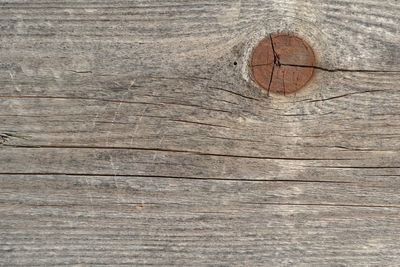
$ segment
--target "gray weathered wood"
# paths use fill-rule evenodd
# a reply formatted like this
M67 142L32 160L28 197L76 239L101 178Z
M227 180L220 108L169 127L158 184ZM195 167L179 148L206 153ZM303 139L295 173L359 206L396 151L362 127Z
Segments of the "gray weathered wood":
M400 266L400 90L400 5L398 1L358 0L192 1L106 0L86 1L29 1L0 1L0 265L9 266L85 265L272 266ZM258 40L277 30L294 33L306 39L315 50L319 66L333 71L316 70L316 76L304 91L292 96L268 96L249 80L247 65L249 53Z

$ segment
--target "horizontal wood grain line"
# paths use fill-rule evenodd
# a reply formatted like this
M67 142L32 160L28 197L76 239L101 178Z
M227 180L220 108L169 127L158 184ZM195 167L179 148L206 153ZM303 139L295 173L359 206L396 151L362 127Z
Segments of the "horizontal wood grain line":
M335 169L400 169L400 166L304 166L307 167L318 168Z
M14 22L18 22L22 21L27 22L41 22L46 21L57 22L64 22L62 23L71 22L150 22L155 20L146 18L140 19L130 19L120 18L114 19L98 18L94 19L74 18L53 18L55 19L50 18L46 18L45 20L41 17L42 18L34 18L14 19L10 19L6 18L0 19L0 21ZM159 18L158 21L166 21L164 22L172 21L187 20L194 19L189 16L183 16L181 17L177 17L173 18L167 17L163 18ZM127 16L142 15L138 13L139 14L135 14L127 15L121 14L121 16ZM198 19L206 20L210 18L207 17L199 17Z
M66 8L71 9L94 8L121 9L131 8L140 9L152 9L167 8L165 9L174 8L183 8L193 7L199 10L199 3L189 4L183 4L151 5L149 4L144 6L136 5L105 5L104 6L105 2L99 2L85 3L75 2L71 3L65 2L51 2L29 3L21 3L16 2L12 3L2 3L1 9L47 9L49 8L62 9ZM220 5L216 3L212 4L203 2L201 5L203 7L217 7ZM59 4L58 6L50 4ZM123 3L124 1L118 1ZM130 2L125 2L129 4Z
M89 202L85 204L72 203L58 204L46 204L42 203L38 204L32 203L22 203L4 202L0 201L0 205L17 206L43 207L104 207L108 205L115 206L145 205L182 205L187 206L187 204L166 202L167 203L158 202L160 203L138 202L133 202L113 203L113 202L105 204L94 204ZM239 205L262 205L269 206L267 205L276 206L303 206L326 207L337 207L360 208L381 208L400 209L400 206L394 205L376 205L372 204L370 205L352 204L330 203L304 203L266 202L257 202L253 203L249 202L235 202L235 204Z
M109 102L121 104L137 104L152 105L156 105L160 106L163 104L159 103L148 102L138 101L131 101L120 99L107 99L101 98L79 97L57 96L45 96L25 95L0 95L0 98L9 99L44 99L65 100L79 100L92 101Z
M220 128L231 129L233 128L228 126L202 122L186 120L172 119L168 117L160 116L144 115L138 115L130 114L129 116L133 117L146 118L155 118L162 119L165 121L181 123L186 124L192 124L204 126L215 127ZM42 115L44 116L38 115L34 116L28 115L0 115L0 117L15 117L38 118L48 118L57 117L80 116L91 116L91 114L69 114L67 115ZM114 121L94 120L96 124L134 125L138 124L135 122L128 122ZM87 123L87 120L53 120L47 119L43 122L67 123ZM214 138L219 138L229 140L249 141L254 142L262 142L260 141L241 139L237 139L218 137L211 137ZM3 135L7 135L10 137L14 137L18 138L19 136L6 132L0 132L0 136Z
M372 204L372 205L352 204L346 204L326 203L291 203L271 202L253 202L255 203L247 202L241 202L240 204L262 205L267 205L288 206L311 206L332 207L345 207L366 208L392 208L399 209L400 207L400 206L394 205L376 205Z
M182 123L195 124L205 126L215 127L222 128L230 129L232 128L227 126L221 125L219 125L210 123L206 123L194 121L185 120L171 119L166 119L169 121Z
M225 157L232 158L256 159L263 160L274 160L297 161L340 161L355 160L352 158L324 158L288 157L259 156L241 155L229 154L211 153L189 150L166 149L160 148L133 147L125 146L127 147L119 146L95 146L69 145L71 146L65 145L14 145L4 144L1 146L18 149L20 148L37 149L77 149L112 150L130 150L147 151L151 151L171 153L176 153L191 154L199 156Z
M105 177L120 177L143 178L177 179L190 180L200 180L221 181L244 182L277 182L300 183L321 183L344 184L355 184L355 182L345 181L321 180L311 180L289 179L252 179L238 178L212 177L201 177L179 176L171 176L153 175L131 174L97 173L66 173L50 172L46 173L42 172L34 172L30 173L26 172L0 172L0 175L7 176L64 176L70 176Z
M156 103L152 102L130 101L125 100L121 99L109 99L95 98L77 97L55 96L42 96L22 95L18 96L16 95L10 96L4 95L0 95L0 98L11 99L43 99L66 100L78 100L97 101L110 102L120 104L133 104L148 105L163 106L167 105L188 107L195 108L204 110L224 113L233 114L231 111L226 110L207 107L195 104L187 104L176 102L167 102L165 101Z

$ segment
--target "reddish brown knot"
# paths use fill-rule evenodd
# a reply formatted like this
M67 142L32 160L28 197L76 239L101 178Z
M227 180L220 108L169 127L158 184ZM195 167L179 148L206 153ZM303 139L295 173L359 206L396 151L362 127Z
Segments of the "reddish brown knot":
M252 79L260 86L269 92L271 92L285 95L293 93L304 87L312 77L314 72L315 57L312 48L304 41L298 37L287 34L274 34L264 39L254 48L250 63Z

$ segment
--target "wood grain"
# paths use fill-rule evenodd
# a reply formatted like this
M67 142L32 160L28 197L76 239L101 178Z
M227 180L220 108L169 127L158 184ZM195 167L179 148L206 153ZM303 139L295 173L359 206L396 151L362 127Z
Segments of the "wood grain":
M236 266L400 266L400 196L400 45L400 6L398 1L357 0L213 1L172 0L160 1L143 0L39 1L0 0L0 266L89 265ZM258 41L274 31L299 35L313 47L317 58L314 78L302 92L289 96L267 95L249 79L248 64L250 52Z

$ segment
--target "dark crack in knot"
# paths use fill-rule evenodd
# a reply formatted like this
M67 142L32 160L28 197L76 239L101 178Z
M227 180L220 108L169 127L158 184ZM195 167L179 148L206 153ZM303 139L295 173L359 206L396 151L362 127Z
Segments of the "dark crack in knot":
M270 36L269 34L272 49L274 58L274 65L278 66L279 67L281 65L279 57L280 56L276 53L273 40L272 37L271 33Z
M315 57L311 47L298 37L286 34L279 34L275 36L271 34L268 38L263 39L253 51L251 62L253 80L260 86L266 90L269 96L270 92L286 95L297 91L306 85L313 75L314 69L298 68L290 65L296 64L300 64L309 66L313 66L315 61Z

